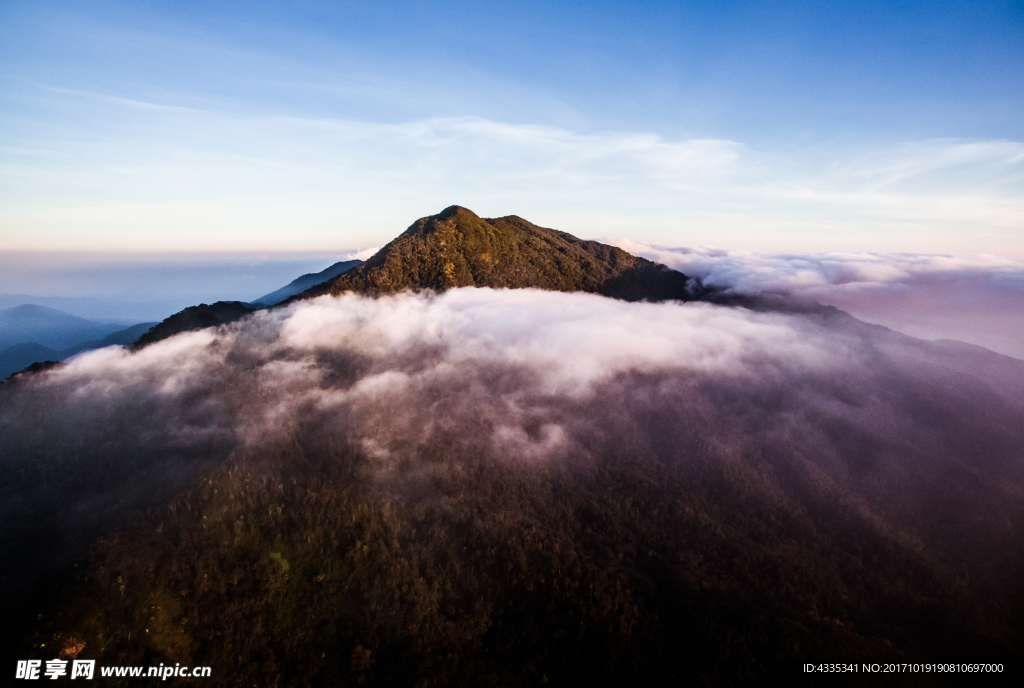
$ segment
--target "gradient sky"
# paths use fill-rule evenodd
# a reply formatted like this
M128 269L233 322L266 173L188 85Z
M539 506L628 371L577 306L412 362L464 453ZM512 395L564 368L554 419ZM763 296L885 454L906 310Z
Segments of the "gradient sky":
M0 0L0 251L188 252L340 252L384 244L417 218L459 203L486 217L512 214L589 238L621 238L678 246L706 245L760 251L895 251L1024 255L1024 2L443 2L86 2Z

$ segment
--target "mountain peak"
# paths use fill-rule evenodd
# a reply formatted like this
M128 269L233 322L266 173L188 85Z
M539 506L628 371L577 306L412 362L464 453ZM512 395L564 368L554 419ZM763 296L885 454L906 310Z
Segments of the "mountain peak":
M612 246L593 241L586 241L564 232L540 227L518 216L484 219L465 207L453 205L434 215L420 219L365 263L294 298L307 298L324 294L340 294L348 291L376 295L411 290L444 290L457 287L536 288L567 292L584 291L626 300L685 300L693 297L685 275Z
M459 218L470 218L479 220L481 218L472 211L464 207L456 205L453 205L448 207L433 217L439 220L447 220L454 217Z

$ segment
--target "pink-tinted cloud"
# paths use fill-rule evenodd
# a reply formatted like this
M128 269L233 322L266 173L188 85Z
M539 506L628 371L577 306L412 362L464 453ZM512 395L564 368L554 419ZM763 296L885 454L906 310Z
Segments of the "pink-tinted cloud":
M702 279L706 284L745 294L784 293L838 307L863 320L926 339L950 338L980 345L1004 354L1024 359L1024 260L986 255L959 256L900 253L856 253L778 254L706 248L669 248L621 240L614 244Z

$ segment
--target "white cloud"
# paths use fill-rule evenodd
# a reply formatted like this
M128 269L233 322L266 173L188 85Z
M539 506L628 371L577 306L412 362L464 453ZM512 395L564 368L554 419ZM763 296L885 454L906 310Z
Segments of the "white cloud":
M231 426L245 442L259 445L283 436L310 414L345 409L351 439L380 457L390 456L442 421L436 406L443 399L445 418L473 414L493 421L490 441L503 452L538 458L561 452L569 441L564 427L553 417L534 424L546 398L585 403L600 398L602 388L624 375L676 375L683 379L764 381L791 374L835 375L836 367L859 358L848 340L797 316L755 313L703 304L631 304L594 295L525 290L461 289L435 296L404 294L376 299L355 296L325 297L277 310L263 311L228 328L184 333L132 353L116 347L81 354L63 367L31 380L33 388L74 416L91 417L117 407L163 427L157 435L189 444L223 428L225 414L236 414ZM337 374L353 378L350 386L333 382Z
M351 260L358 260L365 261L377 253L380 249L380 247L371 247L369 248L347 253L341 256L341 259L346 261Z
M9 229L4 241L10 248L49 245L162 249L192 247L237 250L240 243L263 249L313 250L375 244L393 237L415 219L457 202L488 216L514 214L587 237L603 234L667 243L696 243L797 250L848 249L979 252L1024 256L1024 143L1012 141L927 140L884 147L760 150L736 140L669 137L646 131L583 132L539 124L502 122L476 117L452 117L393 123L230 113L144 104L100 95L62 93L62 107L89 110L91 123L59 140L26 131L9 142L0 171L0 210Z
M702 279L706 284L746 294L781 292L841 308L862 319L927 339L948 338L979 344L1008 355L1024 358L1024 259L986 255L960 255L860 253L781 254L708 248L667 248L625 240L612 241L620 247Z
M421 355L422 349L446 351L445 361L457 366L472 365L529 366L542 372L544 389L559 394L585 394L594 383L634 370L689 369L721 375L749 375L765 346L802 366L826 366L824 359L783 316L743 313L704 304L639 304L617 301L594 295L525 290L466 289L451 291L435 298L406 294L373 301L352 295L336 298L324 297L293 311L281 327L281 345L298 352L327 347L343 347L360 355L400 360Z
M405 294L383 298L328 297L255 314L230 326L177 335L132 354L118 347L86 353L57 368L22 379L0 390L0 417L7 470L48 476L48 480L21 480L16 499L0 504L0 519L62 535L60 551L73 551L135 509L145 509L185 489L222 459L254 456L272 461L289 452L331 462L334 450L361 449L383 475L486 460L583 466L600 451L608 464L640 454L711 479L722 471L772 482L777 470L842 486L858 480L882 514L935 466L981 465L1008 472L1019 458L1024 363L954 347L927 347L841 317L763 313L698 303L626 303L593 295L521 290L462 289L435 296ZM64 476L101 475L90 487L52 490L50 481Z
M356 296L326 297L256 314L229 327L186 333L151 345L134 354L114 347L80 355L63 367L30 379L22 401L3 407L0 419L21 428L19 418L57 412L73 438L81 421L101 433L103 414L118 413L133 427L130 441L147 442L147 436L186 446L228 434L256 447L290 436L296 426L319 414L344 424L345 437L383 460L407 452L451 423L470 422L503 454L537 458L560 455L571 443L571 432L559 410L569 405L607 404L609 391L630 379L665 380L670 386L696 390L712 388L802 390L803 380L860 380L867 385L885 369L878 361L890 361L895 370L915 370L920 354L904 343L890 341L847 321L751 311L699 303L627 303L594 295L525 290L460 289L433 296L405 294L374 299ZM810 409L835 400L813 400ZM707 392L691 392L697 401Z

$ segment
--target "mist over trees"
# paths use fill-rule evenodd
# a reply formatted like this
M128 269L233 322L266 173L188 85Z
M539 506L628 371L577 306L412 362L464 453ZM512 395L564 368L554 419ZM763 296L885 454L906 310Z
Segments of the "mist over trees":
M1024 363L995 354L945 350L835 314L772 314L704 304L632 304L591 295L519 290L472 289L378 298L327 297L257 314L227 326L182 334L135 351L108 348L0 387L4 593L23 622L7 632L18 657L50 658L72 636L103 664L176 663L213 666L213 684L281 684L617 685L630 680L694 680L712 685L790 681L803 661L997 661L1021 656L1024 407Z

